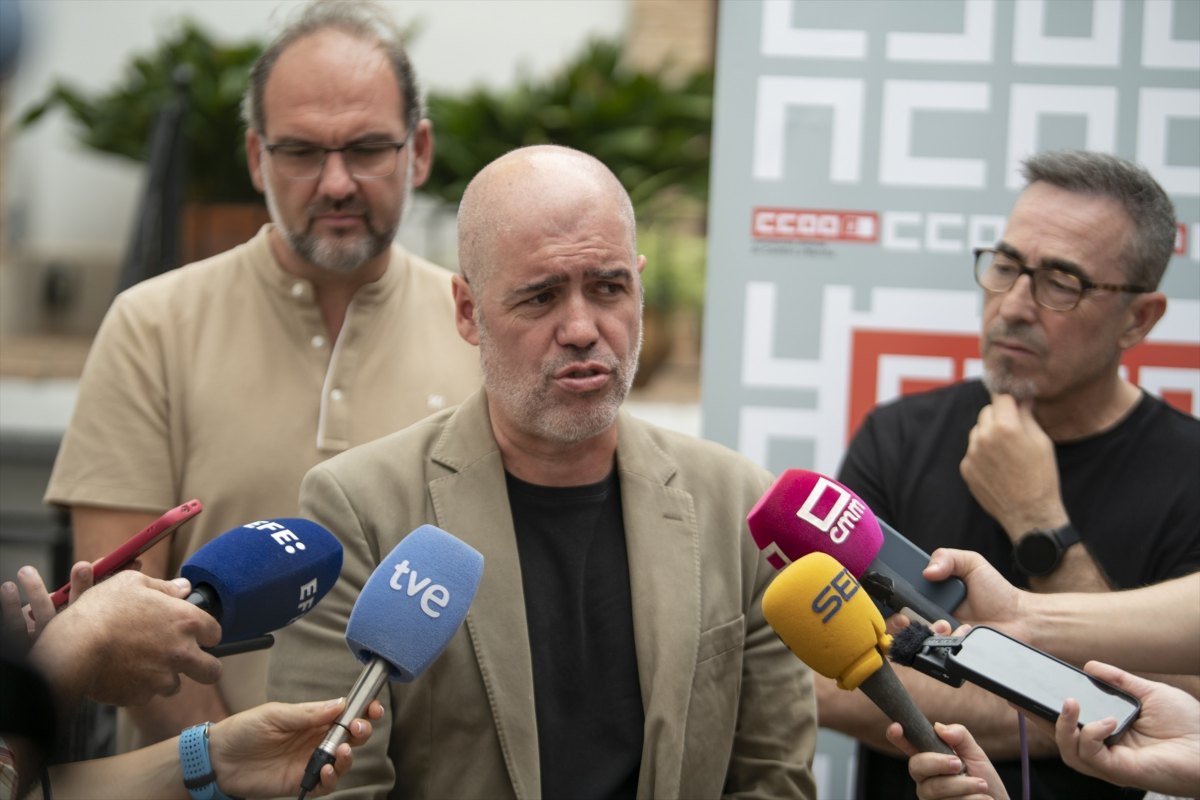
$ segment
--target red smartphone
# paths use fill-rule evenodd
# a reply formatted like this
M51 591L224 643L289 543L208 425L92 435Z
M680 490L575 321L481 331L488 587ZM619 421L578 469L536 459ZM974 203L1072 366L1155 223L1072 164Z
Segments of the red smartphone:
M199 500L194 499L169 510L148 526L125 542L114 551L93 563L94 582L98 583L113 573L122 569L184 522L199 514L203 507ZM69 581L51 595L51 599L56 609L60 608L68 602L70 586Z

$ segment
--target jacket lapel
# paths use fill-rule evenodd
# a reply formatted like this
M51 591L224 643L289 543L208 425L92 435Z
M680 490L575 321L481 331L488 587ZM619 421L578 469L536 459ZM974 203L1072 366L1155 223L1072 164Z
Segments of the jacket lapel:
M686 718L700 633L700 554L692 496L667 485L676 472L676 464L652 440L644 423L621 411L618 423L618 462L632 599L634 639L645 718L643 753L639 797L677 796L680 787ZM477 549L484 557L483 578L465 623L486 685L505 762L517 797L539 797L541 788L529 638L522 590L520 565L501 459L490 428L484 391L467 400L449 421L430 457L450 472L429 482L437 524Z
M434 461L450 469L450 474L433 479L429 485L438 525L477 549L484 557L483 577L465 622L489 697L503 755L517 798L540 797L540 774L530 650L519 559L501 458L490 428L484 392L478 393L464 403L448 422L431 455Z
M634 636L645 717L643 758L639 784L639 797L678 796L684 745L684 727L694 674L700 623L700 555L694 507L690 494L667 486L677 469L674 461L651 440L646 425L623 411L619 418L618 459L632 598Z

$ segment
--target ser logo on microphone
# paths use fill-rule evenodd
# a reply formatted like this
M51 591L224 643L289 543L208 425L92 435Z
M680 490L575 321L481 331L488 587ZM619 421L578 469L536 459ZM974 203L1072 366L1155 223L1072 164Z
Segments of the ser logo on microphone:
M441 615L441 611L436 611L430 606L436 606L443 609L448 606L450 598L449 590L441 584L434 584L429 577L419 579L415 568L410 567L409 561L406 559L395 565L394 572L388 584L392 589L405 593L408 597L414 597L423 590L420 601L421 611L428 616L435 619ZM408 575L407 586L403 578L406 574Z
M841 544L852 533L856 525L866 511L866 506L841 485L820 476L805 501L797 511L796 516L823 532L828 533L833 544ZM828 506L823 513L813 512L819 505L823 507Z
M860 585L848 571L843 567L817 595L814 599L811 606L814 613L819 615L823 614L822 623L826 623L860 590Z

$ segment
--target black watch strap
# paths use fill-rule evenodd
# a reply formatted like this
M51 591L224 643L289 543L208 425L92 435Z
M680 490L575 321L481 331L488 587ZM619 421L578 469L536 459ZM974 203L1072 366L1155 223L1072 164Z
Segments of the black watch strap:
M1060 552L1060 559L1062 554L1071 546L1081 541L1081 536L1078 532L1069 521L1064 525L1051 531L1058 541Z

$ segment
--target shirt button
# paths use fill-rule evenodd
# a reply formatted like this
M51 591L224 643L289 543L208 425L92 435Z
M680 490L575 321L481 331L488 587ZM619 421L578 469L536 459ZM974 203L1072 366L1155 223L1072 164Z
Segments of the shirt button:
M304 286L301 282L297 282L292 285L291 289L291 293L293 297L300 297L304 292Z
M330 391L330 395L331 399L335 401L341 401L344 396L342 390L336 388Z
M321 348L325 345L326 341L325 337L321 335L316 335L311 338L311 343L314 348Z

